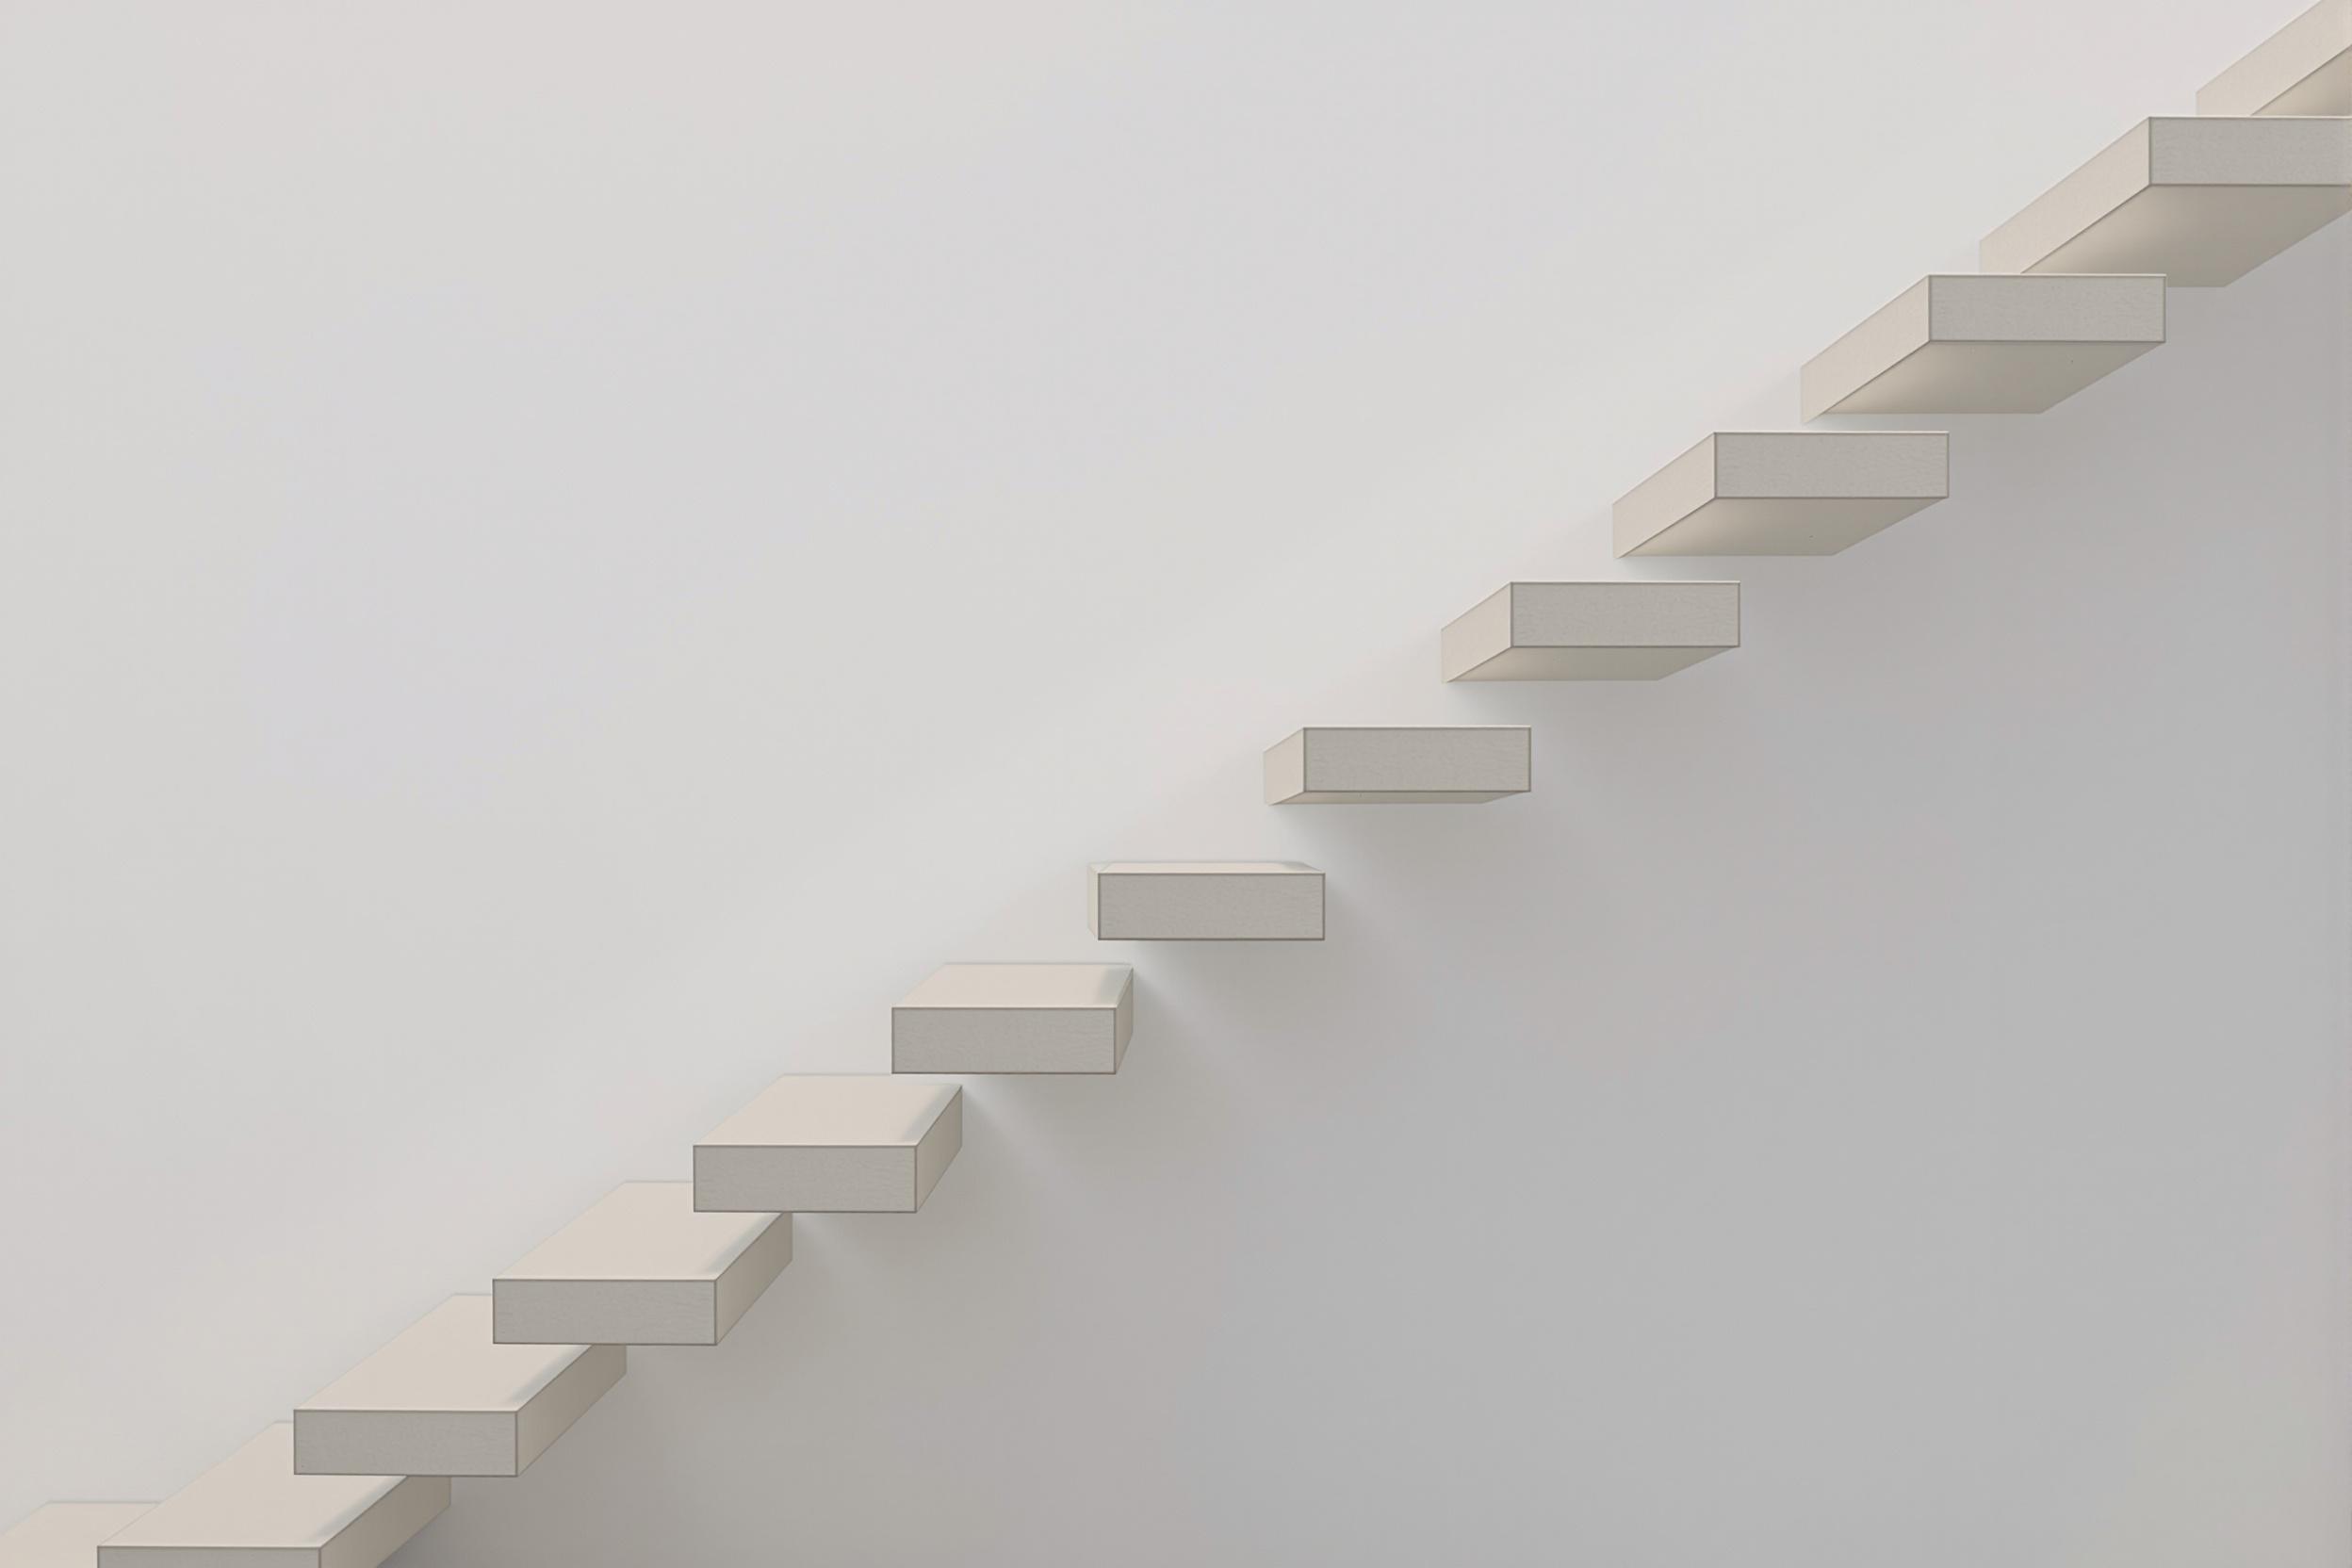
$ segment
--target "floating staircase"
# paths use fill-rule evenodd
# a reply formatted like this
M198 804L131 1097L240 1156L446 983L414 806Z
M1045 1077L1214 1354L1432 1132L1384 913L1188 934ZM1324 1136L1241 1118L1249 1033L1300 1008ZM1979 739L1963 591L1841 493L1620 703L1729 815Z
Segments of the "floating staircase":
M626 1183L492 1281L489 1295L455 1296L163 1503L52 1503L0 1536L0 1568L374 1568L449 1506L451 1476L518 1476L622 1377L629 1345L717 1345L792 1260L793 1212L914 1213L961 1149L961 1088L911 1073L1117 1073L1134 1032L1134 971L1124 964L994 963L943 966L890 1010L890 1074L783 1077L693 1147L693 1181ZM2165 288L2223 286L2352 207L2352 0L2323 0L2199 92L2200 117L2145 120L1984 239L1980 275L1936 274L1916 283L1803 367L1801 416L2039 413L2164 342ZM1613 542L1618 555L1808 555L1840 551L1949 495L1949 436L1940 431L1799 431L1712 433L1616 503ZM1648 680L1740 645L1740 585L1724 581L1511 581L1443 629L1440 673L1446 681ZM1532 733L1524 726L1303 728L1265 753L1266 798L1273 805L1489 801L1529 791ZM1314 941L1325 939L1325 874L1308 864L1267 861L1102 862L1088 869L1088 928L1102 941Z

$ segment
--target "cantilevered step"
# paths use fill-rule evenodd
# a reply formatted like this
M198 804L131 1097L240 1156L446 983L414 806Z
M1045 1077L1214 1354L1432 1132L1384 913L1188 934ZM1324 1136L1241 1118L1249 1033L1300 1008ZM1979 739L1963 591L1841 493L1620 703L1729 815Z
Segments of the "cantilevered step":
M943 965L891 1010L892 1071L927 1073L1116 1073L1134 1029L1133 968L1123 964L1006 963Z
M1443 629L1442 674L1448 680L1611 680L1658 678L1740 644L1740 584L1734 581L1630 580L1619 582L1511 582Z
M622 1345L498 1345L493 1339L492 1297L463 1294L449 1298L293 1412L294 1469L301 1475L514 1476L522 1472L621 1378L627 1366Z
M1721 433L1708 436L1616 503L1613 521L1617 555L1796 555L1835 553L1949 495L1948 435L1936 432L1786 432L1782 433Z
M105 1503L65 1502L50 1504L39 1509L0 1536L0 1568L91 1568L100 1544L155 1507L149 1503Z
M283 1422L266 1429L234 1456L122 1527L97 1549L98 1568L375 1568L447 1508L451 1489L448 1478L428 1476L317 1476L297 1474L293 1465L293 1428Z
M1827 414L1954 414L2042 412L2165 340L2164 279L2160 275L1943 274L1929 275L1805 364L1801 376L1803 416L1809 421Z
M798 1075L784 1077L694 1145L694 1206L715 1212L915 1212L961 1147L961 1088L900 1077Z
M2200 116L2352 116L2352 0L2321 0L2199 90L2196 102Z
M503 1345L716 1345L792 1259L792 1226L790 1213L701 1213L694 1208L693 1183L625 1183L492 1282L493 1340Z
M2352 120L2282 117L2173 118L2146 120L1982 241L1980 262L1987 272L2162 273L2173 286L2225 286L2352 207Z
M1089 867L1089 928L1103 940L1321 940L1324 937L1324 873L1297 862L1111 862Z
M1479 727L1317 727L1302 728L1268 749L1264 756L1265 794L1269 805L1342 804L1472 804L1527 792L1531 788L1531 733L1524 725Z

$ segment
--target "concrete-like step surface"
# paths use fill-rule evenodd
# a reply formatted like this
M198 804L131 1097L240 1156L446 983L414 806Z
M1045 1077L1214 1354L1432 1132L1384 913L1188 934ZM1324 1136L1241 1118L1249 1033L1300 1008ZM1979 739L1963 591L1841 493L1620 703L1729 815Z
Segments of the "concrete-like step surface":
M1300 863L1277 861L1156 862L1102 862L1088 868L1088 917L1090 929L1103 940L1322 940L1325 934L1324 873Z
M227 1460L128 1524L97 1548L96 1568L376 1568L448 1507L451 1486L448 1478L418 1475L303 1476L293 1469L293 1427L280 1422L270 1427Z
M792 1226L791 1214L698 1212L691 1182L644 1182L620 1185L492 1282L493 1340L503 1345L716 1345L792 1260Z
M451 1297L293 1412L294 1469L301 1475L374 1475L504 1477L519 1475L624 1375L627 1352L623 1345L499 1345L493 1340L492 1298L484 1294Z
M2165 340L2165 281L2161 275L1942 274L1928 276L1872 315L1803 367L1800 401L1807 421L1828 414L2041 413Z
M951 964L940 967L891 1009L892 1071L923 1073L1116 1073L1133 1032L1133 968L1128 965L1032 962Z
M2196 106L2201 116L2352 116L2352 0L2320 0L2199 90Z
M712 1212L915 1212L961 1147L962 1090L955 1086L884 1075L795 1075L782 1078L694 1145L694 1206Z
M44 1505L0 1536L0 1568L93 1568L98 1545L154 1507L149 1503L60 1502Z
M2352 121L2328 118L2252 117L2213 118L2172 117L2144 121L1986 237L1979 250L1986 272L2162 273L2174 287L2227 285L2352 207Z
M1939 432L1720 433L1707 437L1616 503L1613 517L1617 555L1805 555L1836 553L1949 495L1949 435Z
M1264 757L1265 795L1269 805L1346 804L1474 804L1527 792L1531 788L1531 731L1525 726L1471 727L1309 727L1268 748Z
M1442 635L1442 676L1447 681L1520 680L1625 680L1657 678L1740 645L1740 585L1737 581L1628 580L1621 581L1513 581L1446 627Z

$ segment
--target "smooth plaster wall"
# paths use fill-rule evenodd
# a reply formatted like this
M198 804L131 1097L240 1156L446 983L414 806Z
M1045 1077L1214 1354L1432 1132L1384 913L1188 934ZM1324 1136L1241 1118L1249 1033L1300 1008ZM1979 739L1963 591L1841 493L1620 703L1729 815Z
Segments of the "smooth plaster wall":
M1793 421L1798 364L2149 111L2174 110L2295 1L2148 10L2121 0L1697 5L185 5L0 4L0 1519L51 1497L169 1492L449 1293L483 1281L621 1179L683 1175L689 1143L780 1071L882 1068L890 1002L945 959L1087 957L1082 867L1103 858L1298 857L1331 874L1327 944L1137 950L1137 1036L1117 1080L973 1082L964 1152L921 1216L805 1219L793 1266L719 1351L655 1351L525 1478L471 1483L401 1563L1543 1563L2339 1568L2352 1554L2345 1001L2347 235L2341 223L2228 291L2172 297L2172 342L2048 416L1956 424L1953 499L1834 560L1616 564L1608 503L1707 431ZM1509 578L1626 574L1743 579L1747 645L1656 686L1441 689L1437 629ZM1258 803L1258 750L1301 725L1453 720L1536 725L1536 793L1485 808L1270 809Z

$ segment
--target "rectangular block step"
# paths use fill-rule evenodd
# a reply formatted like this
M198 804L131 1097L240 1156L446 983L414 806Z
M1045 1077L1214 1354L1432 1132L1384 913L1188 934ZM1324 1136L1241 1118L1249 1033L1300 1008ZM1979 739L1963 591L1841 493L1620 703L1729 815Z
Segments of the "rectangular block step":
M1987 272L2163 273L2173 287L2226 285L2352 208L2352 120L2282 117L2206 118L2170 117L2143 122L1985 238L1980 248L1981 266Z
M1101 940L1322 940L1325 933L1324 873L1297 862L1112 862L1089 867L1088 926Z
M625 1374L627 1350L620 1345L499 1345L493 1340L492 1298L485 1295L454 1295L293 1412L294 1469L300 1475L517 1476Z
M1740 644L1740 584L1734 581L1511 582L1447 626L1442 634L1442 674L1445 680L1612 680L1658 678Z
M493 1340L501 1345L716 1345L792 1259L792 1226L791 1214L698 1212L692 1182L625 1183L492 1282Z
M892 1071L923 1073L1112 1073L1118 1070L1133 1029L1133 968L1126 965L1051 963L943 965L891 1009Z
M890 1076L799 1075L784 1077L695 1144L694 1156L695 1207L715 1212L915 1212L929 1195L961 1143L961 1090L956 1086Z
M2199 116L2352 116L2352 0L2320 0L2199 90L2196 105Z
M2041 413L2165 340L2165 281L2161 275L1942 274L1924 278L1803 367L1801 404L1808 421L1828 414Z
M1531 788L1531 732L1526 726L1484 727L1314 727L1300 729L1266 751L1264 758L1265 794L1269 805L1342 804L1472 804L1527 792Z
M1721 433L1708 436L1616 503L1613 518L1617 555L1789 555L1836 553L1949 495L1948 435L1938 432L1785 432L1781 433Z
M149 1503L58 1502L41 1507L0 1536L0 1568L93 1568L98 1545L154 1507Z
M297 1474L293 1462L293 1428L286 1422L269 1427L227 1460L130 1523L97 1547L96 1568L376 1568L449 1507L450 1480L433 1476L319 1476Z

